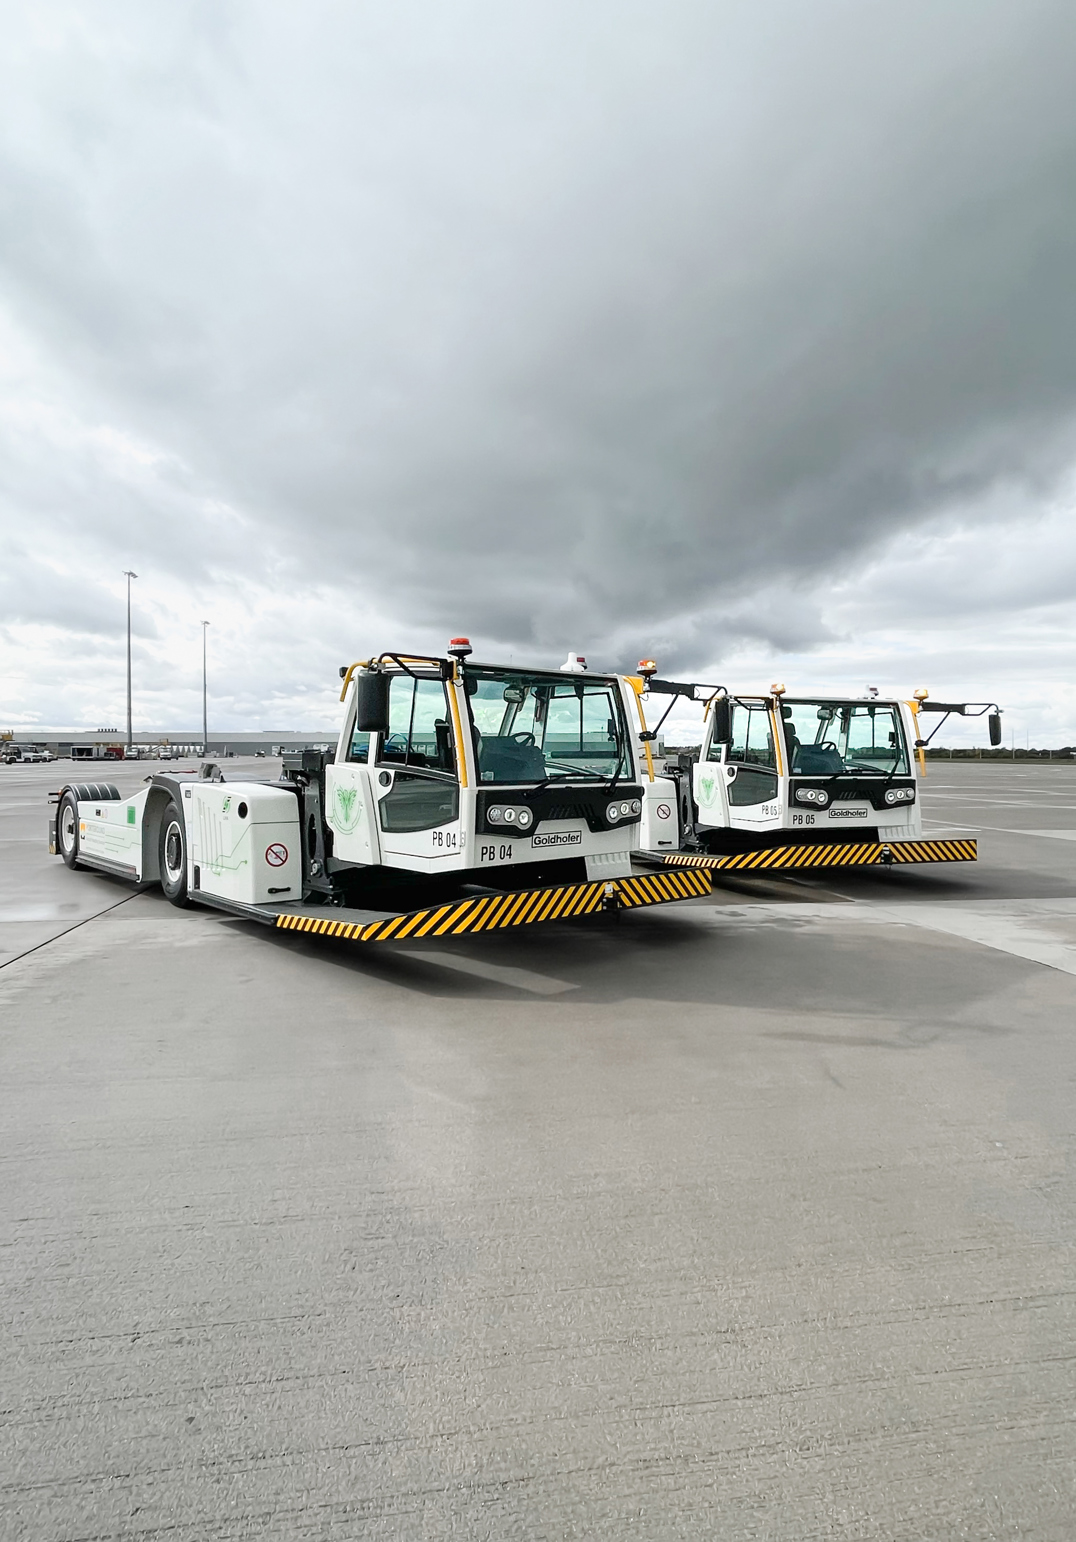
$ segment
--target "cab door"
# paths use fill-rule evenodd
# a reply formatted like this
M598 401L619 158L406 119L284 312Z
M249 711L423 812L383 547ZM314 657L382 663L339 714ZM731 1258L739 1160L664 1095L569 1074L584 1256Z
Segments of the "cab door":
M784 803L783 786L785 781L783 759L779 755L773 715L768 701L733 701L731 705L731 739L726 744L712 739L704 746L704 757L695 768L695 793L700 825L710 828L728 828L759 832L781 827Z
M372 866L380 862L380 845L369 762L371 734L353 731L353 712L350 729L337 753L337 761L326 767L325 818L333 833L333 855L343 861Z
M463 848L457 754L446 684L439 678L401 674L392 676L389 697L389 732L377 738L372 778L382 859L385 864L426 872L449 859L458 859Z

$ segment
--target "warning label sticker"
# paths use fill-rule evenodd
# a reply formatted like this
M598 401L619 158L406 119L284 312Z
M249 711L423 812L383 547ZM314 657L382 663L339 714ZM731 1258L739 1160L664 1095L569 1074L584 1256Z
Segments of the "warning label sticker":
M271 867L281 867L288 861L288 849L283 843L272 843L265 850L265 860Z

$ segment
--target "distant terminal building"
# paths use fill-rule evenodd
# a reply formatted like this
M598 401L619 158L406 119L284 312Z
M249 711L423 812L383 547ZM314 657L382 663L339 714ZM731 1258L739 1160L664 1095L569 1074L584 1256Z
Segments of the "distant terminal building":
M125 732L111 728L91 730L37 727L14 729L2 735L4 742L13 746L42 748L58 758L94 760L123 759L125 755ZM263 754L273 756L285 749L336 745L336 731L302 733L279 731L255 732L247 730L212 733L205 751L206 758ZM203 756L201 730L178 729L132 734L133 746L139 758L182 758Z

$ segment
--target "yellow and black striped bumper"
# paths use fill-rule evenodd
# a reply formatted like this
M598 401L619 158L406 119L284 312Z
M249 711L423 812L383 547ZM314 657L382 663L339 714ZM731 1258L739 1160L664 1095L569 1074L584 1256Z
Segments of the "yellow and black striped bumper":
M397 940L412 937L435 937L476 933L587 915L606 909L636 908L708 895L712 888L704 870L670 873L661 872L567 886L474 897L364 923L332 919L332 915L278 914L275 927L357 942Z
M977 844L975 839L929 840L782 846L733 855L709 856L680 853L664 854L664 863L678 868L731 871L825 867L839 867L977 861Z

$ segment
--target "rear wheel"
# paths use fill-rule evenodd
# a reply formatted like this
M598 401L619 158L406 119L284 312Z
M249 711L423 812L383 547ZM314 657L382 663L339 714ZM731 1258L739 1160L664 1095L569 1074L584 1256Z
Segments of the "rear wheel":
M165 808L160 828L158 853L161 885L166 897L176 906L183 907L187 905L187 859L185 827L182 812L171 800Z
M78 808L75 796L69 791L64 793L57 812L57 831L60 854L68 868L73 869L78 866L79 826Z

